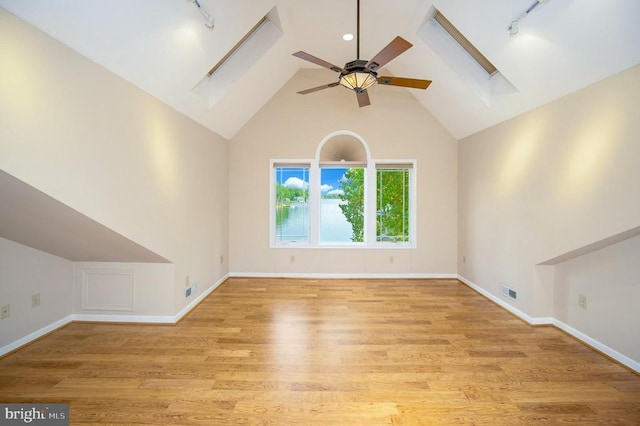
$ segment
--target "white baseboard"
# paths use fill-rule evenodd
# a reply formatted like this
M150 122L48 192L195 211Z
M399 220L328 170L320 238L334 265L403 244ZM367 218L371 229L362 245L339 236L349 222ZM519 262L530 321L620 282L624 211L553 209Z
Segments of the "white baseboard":
M229 277L228 273L191 302L177 314L172 316L130 315L111 315L89 314L71 314L43 328L0 348L0 357L23 346L45 335L74 321L120 323L128 323L167 324L171 325L175 324Z
M19 339L0 348L0 357L19 348L47 334L72 322L72 315L69 315L59 320L25 336Z
M261 273L249 272L245 273L239 272L229 273L229 277L246 278L288 278L311 279L458 279L458 274L340 274L318 273Z
M467 279L456 274L404 274L400 275L390 274L314 274L230 273L220 279L174 316L122 315L71 314L28 335L0 348L0 357L74 321L109 322L138 323L175 324L225 281L229 277L301 278L321 279L326 278L363 278L367 279L384 278L398 278L439 279L456 278L477 292L528 323L532 325L553 325L570 335L635 371L640 373L640 363L624 355L555 318L549 317L532 317Z
M134 315L111 315L89 314L73 314L70 316L74 322L97 322L120 323L142 323L165 324L174 324L175 322L173 316Z
M205 298L231 276L227 274L221 278L210 287L191 302L184 308L173 317L173 323L177 323L179 321L194 308Z
M540 325L551 324L551 319L546 319L543 318L537 319L530 316L518 309L514 307L505 301L494 295L483 288L475 284L462 276L458 276L458 279L471 288L482 295L518 317L522 319L528 323L534 325ZM548 320L548 322L543 321Z
M531 317L508 303L462 276L458 276L459 280L488 299L492 301L520 318L531 325L553 325L570 335L606 355L636 372L640 373L640 363L622 354L572 327L553 317Z
M631 369L640 374L640 363L626 356L607 346L563 322L554 318L553 325L581 341Z

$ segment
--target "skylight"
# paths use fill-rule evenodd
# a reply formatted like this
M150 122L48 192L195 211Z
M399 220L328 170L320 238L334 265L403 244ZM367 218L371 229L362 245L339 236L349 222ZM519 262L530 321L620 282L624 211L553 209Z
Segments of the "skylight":
M479 65L491 76L497 72L497 68L451 23L441 12L436 10L435 14L433 18L469 55L473 58L475 62Z
M268 16L264 15L249 31L249 32L242 37L239 42L234 45L224 56L207 74L209 78L232 57L247 41L250 38L259 31L262 26L268 21Z
M433 53L456 74L460 82L467 84L488 107L499 97L519 92L484 55L439 11L431 6L417 32L418 37L427 44Z
M265 15L261 17L237 43L225 54L213 66L192 90L194 94L198 95L208 103L210 108L227 94L231 87L243 77L276 42L283 35L276 6Z

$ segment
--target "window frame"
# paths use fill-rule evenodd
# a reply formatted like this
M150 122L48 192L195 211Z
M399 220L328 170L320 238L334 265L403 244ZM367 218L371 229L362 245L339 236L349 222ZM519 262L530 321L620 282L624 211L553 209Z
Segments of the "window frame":
M320 162L318 168L318 191L319 201L317 205L318 219L318 224L317 228L318 234L318 247L338 247L363 248L367 246L368 236L366 232L368 228L367 207L368 196L369 188L367 174L368 167L366 162ZM359 242L324 242L320 241L320 234L322 222L321 213L321 174L323 169L328 169L331 168L337 169L360 168L364 169L364 199L363 201L365 209L363 220L363 227L364 231L363 236L363 241Z
M372 226L365 228L369 236L369 240L372 241L377 248L417 248L417 181L416 176L417 160L400 160L392 159L390 160L372 160L372 164L369 179L370 181L374 182L370 198L370 203L365 212ZM377 241L377 172L380 167L380 169L399 168L409 168L409 241L403 242Z
M283 248L378 249L415 249L417 245L417 160L395 159L370 160L365 164L360 164L365 170L365 184L364 202L365 206L364 225L364 242L320 242L321 167L347 168L355 166L351 164L331 164L308 159L270 159L269 186L270 201L269 208L270 248ZM275 183L277 167L309 167L309 241L276 241L276 196ZM396 166L400 168L409 168L409 241L403 242L377 241L376 223L377 201L376 193L377 189L377 175L378 165L383 167Z
M312 231L312 192L313 194L311 173L312 173L311 161L307 160L270 160L270 177L269 181L270 189L270 208L269 212L270 228L270 247L311 247ZM306 241L278 241L276 229L276 195L276 168L297 168L309 168L309 189L308 193L309 213L309 239Z

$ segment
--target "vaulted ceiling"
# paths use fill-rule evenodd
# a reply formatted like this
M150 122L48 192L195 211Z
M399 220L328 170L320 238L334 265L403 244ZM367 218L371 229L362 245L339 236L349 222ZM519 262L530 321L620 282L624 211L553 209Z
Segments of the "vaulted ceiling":
M340 66L356 58L356 43L341 40L343 33L356 33L356 0L199 0L201 7L213 15L214 29L207 28L196 4L188 0L0 0L0 6L229 140L299 69L317 66L292 56L293 52L301 50ZM537 5L520 23L520 33L510 36L507 28L511 22L534 4L537 0L361 0L361 59L370 59L398 34L415 46L386 65L385 73L397 76L433 80L433 84L425 91L405 88L375 86L369 90L372 105L365 108L375 108L377 90L408 90L457 138L464 137L596 82L640 63L640 2L636 0L547 0ZM483 75L431 19L437 9L445 15L454 26L496 66L500 74L497 78ZM270 21L211 78L205 76L265 14ZM343 100L358 108L354 95L341 87L326 89L344 91ZM326 78L317 81L317 86L337 81L338 74L326 69Z

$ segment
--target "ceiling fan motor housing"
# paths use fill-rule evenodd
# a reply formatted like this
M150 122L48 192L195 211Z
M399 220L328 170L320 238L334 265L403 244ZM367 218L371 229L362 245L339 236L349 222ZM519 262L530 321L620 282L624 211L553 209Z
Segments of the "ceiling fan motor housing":
M294 52L294 56L331 70L340 74L338 82L331 83L298 92L300 94L306 94L333 87L341 86L356 93L359 107L371 105L367 89L378 83L386 85L426 89L432 81L392 77L378 77L377 70L410 48L412 44L398 35L369 61L360 59L360 1L357 0L357 37L356 60L348 62L341 68L331 63L302 51Z
M358 59L352 61L345 64L344 69L350 73L353 72L364 72L372 74L377 78L377 73L370 69L366 67L368 60L362 60Z

